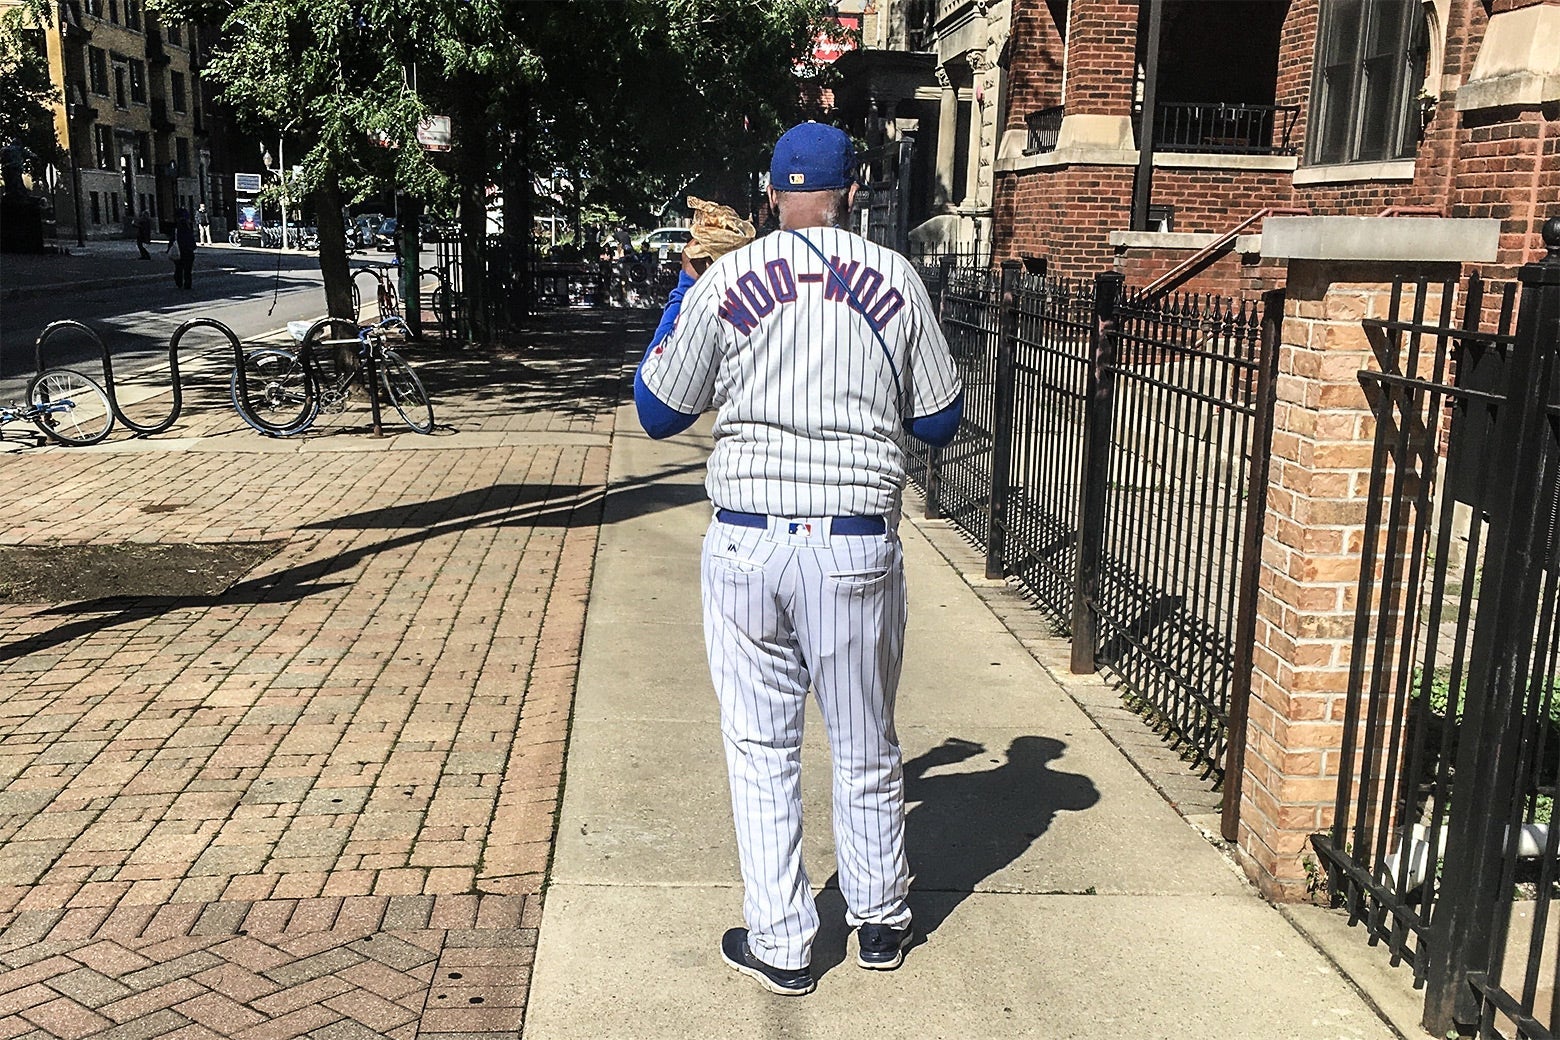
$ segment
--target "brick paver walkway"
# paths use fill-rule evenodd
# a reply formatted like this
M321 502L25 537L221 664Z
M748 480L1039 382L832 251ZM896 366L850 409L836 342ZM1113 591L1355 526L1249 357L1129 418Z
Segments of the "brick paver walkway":
M115 438L101 449L31 451L0 456L0 544L275 541L279 551L223 594L0 607L0 1038L488 1038L515 1037L520 1025L550 846L624 348L646 337L645 319L561 315L512 357L429 352L414 356L451 433L369 441L360 411L334 417L305 441L270 442L242 428L213 385L190 395L198 406L158 444Z

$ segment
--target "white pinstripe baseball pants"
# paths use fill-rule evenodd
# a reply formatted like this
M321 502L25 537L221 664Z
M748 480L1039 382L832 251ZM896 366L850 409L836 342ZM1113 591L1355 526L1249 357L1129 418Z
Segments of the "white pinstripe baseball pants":
M808 966L819 919L802 858L801 749L805 700L810 686L816 693L827 731L833 765L833 822L840 882L849 924L879 923L901 928L909 924L909 875L904 849L904 787L900 748L893 721L907 613L902 551L897 536L831 536L825 544L789 544L784 534L715 521L706 534L702 562L705 636L713 681L718 695L744 886L744 913L753 955L775 967L793 969Z

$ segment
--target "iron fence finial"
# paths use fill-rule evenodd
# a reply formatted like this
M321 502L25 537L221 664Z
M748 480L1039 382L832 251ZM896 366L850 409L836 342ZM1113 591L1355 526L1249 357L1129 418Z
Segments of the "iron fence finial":
M1546 246L1548 253L1547 259L1551 261L1560 262L1560 216L1555 216L1545 221L1541 229L1542 238Z

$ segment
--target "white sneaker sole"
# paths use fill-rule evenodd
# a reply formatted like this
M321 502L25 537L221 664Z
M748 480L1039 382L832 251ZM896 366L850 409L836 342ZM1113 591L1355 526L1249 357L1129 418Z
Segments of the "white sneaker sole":
M897 969L904 962L904 951L914 942L914 932L907 935L899 948L895 952L894 958L889 961L870 961L864 958L858 948L857 965L863 969L885 971Z
M734 970L741 974L746 975L754 979L764 988L772 993L783 996L800 996L808 994L814 991L816 987L816 981L804 989L784 987L779 985L762 972L746 964L737 962L728 957L723 950L722 959Z

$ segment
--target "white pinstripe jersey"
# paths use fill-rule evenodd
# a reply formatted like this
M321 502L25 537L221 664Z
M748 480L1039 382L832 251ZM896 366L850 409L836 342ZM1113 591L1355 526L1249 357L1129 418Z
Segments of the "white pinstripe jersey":
M954 402L961 384L923 283L903 256L840 228L802 229L856 295L860 310L810 247L789 231L777 231L719 259L685 295L676 327L648 356L639 370L647 388L671 408L686 414L717 408L706 486L711 500L719 507L778 516L892 515L905 480L902 419L933 414ZM892 364L872 331L876 327L893 358ZM897 400L896 369L905 400Z

